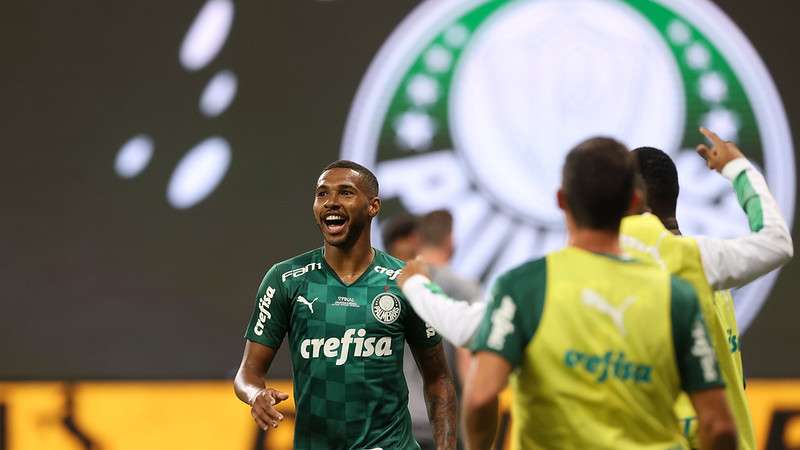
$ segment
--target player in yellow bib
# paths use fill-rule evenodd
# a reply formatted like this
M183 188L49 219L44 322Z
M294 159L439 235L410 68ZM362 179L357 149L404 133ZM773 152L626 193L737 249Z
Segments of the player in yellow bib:
M732 143L723 141L710 130L701 129L713 144L711 148L700 146L699 151L705 158L709 167L716 170L732 182L739 201L746 213L752 234L736 239L715 239L681 236L675 215L679 188L677 171L673 162L664 152L651 148L642 148L634 150L644 182L648 207L652 214L633 215L622 220L621 239L624 250L635 258L654 263L687 280L696 289L726 385L726 395L736 420L741 450L756 450L755 435L744 390L745 386L742 366L741 345L732 296L727 289L740 286L786 263L792 256L793 250L791 237L763 178ZM698 447L695 414L687 397L683 396L676 405L676 411L683 424L684 431L694 447Z
M752 233L735 239L690 238L675 235L678 229L675 217L675 206L678 193L677 174L673 164L663 152L654 152L667 158L669 169L654 163L650 152L637 151L640 162L650 164L642 173L649 195L648 203L654 214L633 215L622 221L622 245L627 252L666 268L686 278L698 292L727 387L726 394L734 413L739 431L741 449L756 449L755 438L744 391L740 341L732 300L728 291L718 291L712 295L711 290L739 287L783 265L792 257L793 249L791 235L763 178L734 145L724 142L707 130L702 130L714 144L711 149L700 145L699 150L707 160L709 167L719 172L732 182L740 204L746 212ZM425 286L425 276L413 274L424 273L424 268L413 262L400 281L410 302L422 319L436 328L445 338L458 345L468 345L485 311L485 303L467 305L430 292ZM696 448L696 420L684 396L676 406L678 416L682 418L682 427ZM670 170L673 175L665 176Z
M476 353L464 392L464 419L469 449L490 448L496 429L496 398L510 377L514 393L512 443L517 449L688 449L672 410L679 392L689 391L701 424L701 435L710 448L727 449L736 447L735 428L726 404L721 377L705 329L697 296L689 285L656 266L623 257L618 234L620 221L633 200L634 162L626 148L612 139L596 138L582 143L567 155L558 201L565 212L570 240L569 247L505 273L496 283L481 326L471 345Z

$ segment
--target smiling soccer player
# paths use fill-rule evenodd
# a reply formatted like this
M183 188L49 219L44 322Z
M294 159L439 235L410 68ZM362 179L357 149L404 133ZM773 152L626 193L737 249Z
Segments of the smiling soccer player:
M277 427L283 417L274 407L289 396L266 385L264 378L279 346L287 334L293 366L294 395L297 407L294 449L420 449L411 433L411 422L407 407L408 393L402 369L405 341L410 346L423 376L424 391L438 449L455 449L455 391L446 363L440 337L417 316L395 283L404 263L370 246L370 223L380 210L377 179L367 168L349 161L337 161L324 169L316 184L313 213L324 240L324 246L271 266L259 288L256 303L247 329L244 356L235 381L236 396L251 406L251 414L261 428Z

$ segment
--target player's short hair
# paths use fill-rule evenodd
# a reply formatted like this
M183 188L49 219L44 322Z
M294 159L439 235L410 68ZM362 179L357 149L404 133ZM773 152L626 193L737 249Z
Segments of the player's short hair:
M391 216L382 227L382 238L384 247L388 250L392 249L393 244L399 240L406 238L417 232L419 227L419 222L416 217L406 213Z
M679 183L677 170L673 161L666 153L659 149L651 147L639 147L632 151L645 188L647 206L658 218L669 218L675 216L679 190Z
M367 168L355 162L348 160L337 160L327 165L322 172L333 169L342 168L354 170L359 173L364 184L366 194L370 197L375 197L379 195L379 183L374 173Z
M447 238L452 232L453 222L453 218L450 212L444 209L440 209L428 213L420 219L420 238L423 244L428 245L437 246L443 244Z
M632 198L635 173L635 165L632 155L623 144L611 138L603 137L595 137L584 141L572 149L567 156L563 169L562 189L568 206L577 225L586 228L602 230L618 230L622 218L627 212Z

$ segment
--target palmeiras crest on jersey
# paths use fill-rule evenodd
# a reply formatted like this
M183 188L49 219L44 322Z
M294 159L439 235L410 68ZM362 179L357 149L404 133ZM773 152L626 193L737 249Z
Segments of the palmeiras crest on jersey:
M566 232L555 199L565 153L578 142L595 134L615 137L630 147L653 146L667 151L677 163L682 187L677 216L685 233L727 237L748 233L747 223L728 181L708 171L692 149L703 140L697 129L701 124L715 130L725 139L735 140L764 172L785 217L794 217L795 179L792 141L783 106L766 68L741 31L709 0L443 0L423 2L400 24L380 50L362 82L350 112L342 146L342 157L363 163L377 172L384 200L397 200L402 209L418 214L445 207L454 215L456 249L453 268L464 275L490 281L502 271L564 245ZM739 325L743 331L758 312L775 279L777 271L737 291Z
M384 324L390 324L395 322L400 315L401 309L401 304L398 297L391 293L381 293L374 298L371 305L371 309L375 319Z

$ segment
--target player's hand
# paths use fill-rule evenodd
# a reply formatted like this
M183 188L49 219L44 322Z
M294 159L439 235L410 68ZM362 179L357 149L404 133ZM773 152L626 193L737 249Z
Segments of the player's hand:
M427 265L420 257L415 258L415 259L408 261L403 269L397 279L398 286L402 287L407 280L412 276L416 274L420 274L424 276L429 277L429 273Z
M700 131L712 144L711 148L703 144L697 146L697 152L706 162L708 168L721 173L726 164L738 158L745 157L740 149L733 143L729 141L723 141L715 132L701 126Z
M275 409L276 404L288 399L289 395L271 388L265 388L255 395L250 402L251 408L251 414L259 427L266 431L270 426L276 428L283 419L283 415Z

